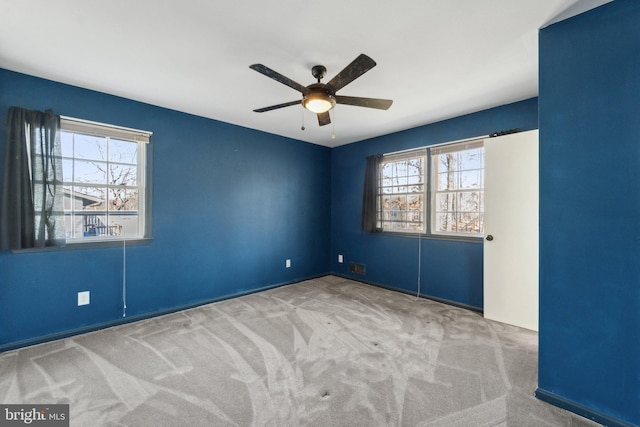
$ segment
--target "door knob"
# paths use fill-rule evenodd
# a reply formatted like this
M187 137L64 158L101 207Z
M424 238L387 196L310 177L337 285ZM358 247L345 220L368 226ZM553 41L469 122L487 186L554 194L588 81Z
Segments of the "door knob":
M487 241L491 241L495 238L491 235L487 235L486 238Z

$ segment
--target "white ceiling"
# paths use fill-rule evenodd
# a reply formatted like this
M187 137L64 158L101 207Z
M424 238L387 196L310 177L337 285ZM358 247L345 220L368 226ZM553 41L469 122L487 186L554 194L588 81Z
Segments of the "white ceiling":
M300 0L115 0L105 1L69 0L0 0L0 67L325 146L337 146L537 96L538 65L537 40L539 27L611 1L607 0L333 0L318 1ZM301 98L299 93L248 68L250 64L261 63L306 86L314 81L310 69L318 63L328 67L325 83L363 52L378 62L376 67L338 92L342 95L394 99L392 107L385 111L338 104L332 113L333 124L319 128L316 117L298 105L258 114L251 110ZM306 130L300 130L303 119Z

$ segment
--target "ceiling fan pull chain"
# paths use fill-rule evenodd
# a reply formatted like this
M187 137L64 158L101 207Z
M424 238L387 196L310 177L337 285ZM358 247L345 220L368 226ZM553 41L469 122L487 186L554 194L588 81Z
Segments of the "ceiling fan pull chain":
M304 121L304 109L301 109L301 130L303 131L305 130Z
M332 130L331 139L335 139L336 138L335 133L335 109L334 107L331 111L332 118L331 116L332 122Z

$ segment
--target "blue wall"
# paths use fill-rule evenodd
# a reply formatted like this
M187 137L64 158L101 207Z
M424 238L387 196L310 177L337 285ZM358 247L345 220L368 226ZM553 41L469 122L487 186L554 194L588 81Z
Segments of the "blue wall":
M0 168L4 168L7 110L12 105L41 110L51 108L58 114L152 131L153 181L153 241L148 245L127 248L127 314L134 317L329 273L330 197L330 149L190 115L0 69ZM123 252L121 247L25 253L0 252L0 349L9 348L17 343L116 321L122 318L122 282ZM77 291L91 290L91 305L77 307ZM292 268L285 269L286 258L292 259Z
M586 407L589 412L640 426L640 4L637 0L618 0L540 31L540 80L539 95L540 117L540 294L539 396L579 412Z
M490 134L499 131L516 128L523 130L536 129L538 125L537 98L523 101L384 136L332 149L332 199L331 270L342 275L415 293L417 286L419 248L421 253L421 293L476 308L483 307L482 267L482 241L474 242L428 239L419 240L414 238L365 233L361 231L361 209L364 180L365 158L370 155L386 153ZM366 264L366 276L352 275L348 270L350 261ZM344 255L344 263L338 264L338 254Z

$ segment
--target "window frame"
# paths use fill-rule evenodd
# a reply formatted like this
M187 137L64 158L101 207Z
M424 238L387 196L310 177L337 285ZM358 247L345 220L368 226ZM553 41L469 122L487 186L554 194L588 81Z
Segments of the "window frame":
M378 177L376 197L377 201L376 222L379 232L387 234L408 237L424 237L436 239L478 242L483 240L485 231L481 229L478 233L452 231L452 232L435 231L435 197L437 192L434 187L437 183L435 176L436 171L434 165L435 155L444 151L457 152L480 147L484 148L486 136L450 142L396 152L382 154L378 172ZM408 230L384 228L384 222L381 218L381 202L383 194L381 190L383 177L381 172L386 159L387 163L391 161L419 157L424 158L424 166L423 216L423 226L418 230ZM477 190L484 193L484 176L483 176L482 187ZM485 167L483 160L482 165L483 175Z
M139 232L135 235L118 235L114 236L104 235L67 238L67 247L104 247L121 245L125 241L131 244L137 244L151 239L151 140L152 132L85 120L71 117L60 116L60 131L105 138L131 142L137 144L136 175L136 183L135 187L138 191L137 228ZM74 181L64 181L62 185L88 184ZM116 187L112 184L104 184L104 188ZM120 162L110 162L108 159L104 162L116 164ZM100 210L96 215L104 215ZM105 216L109 207L105 207Z

